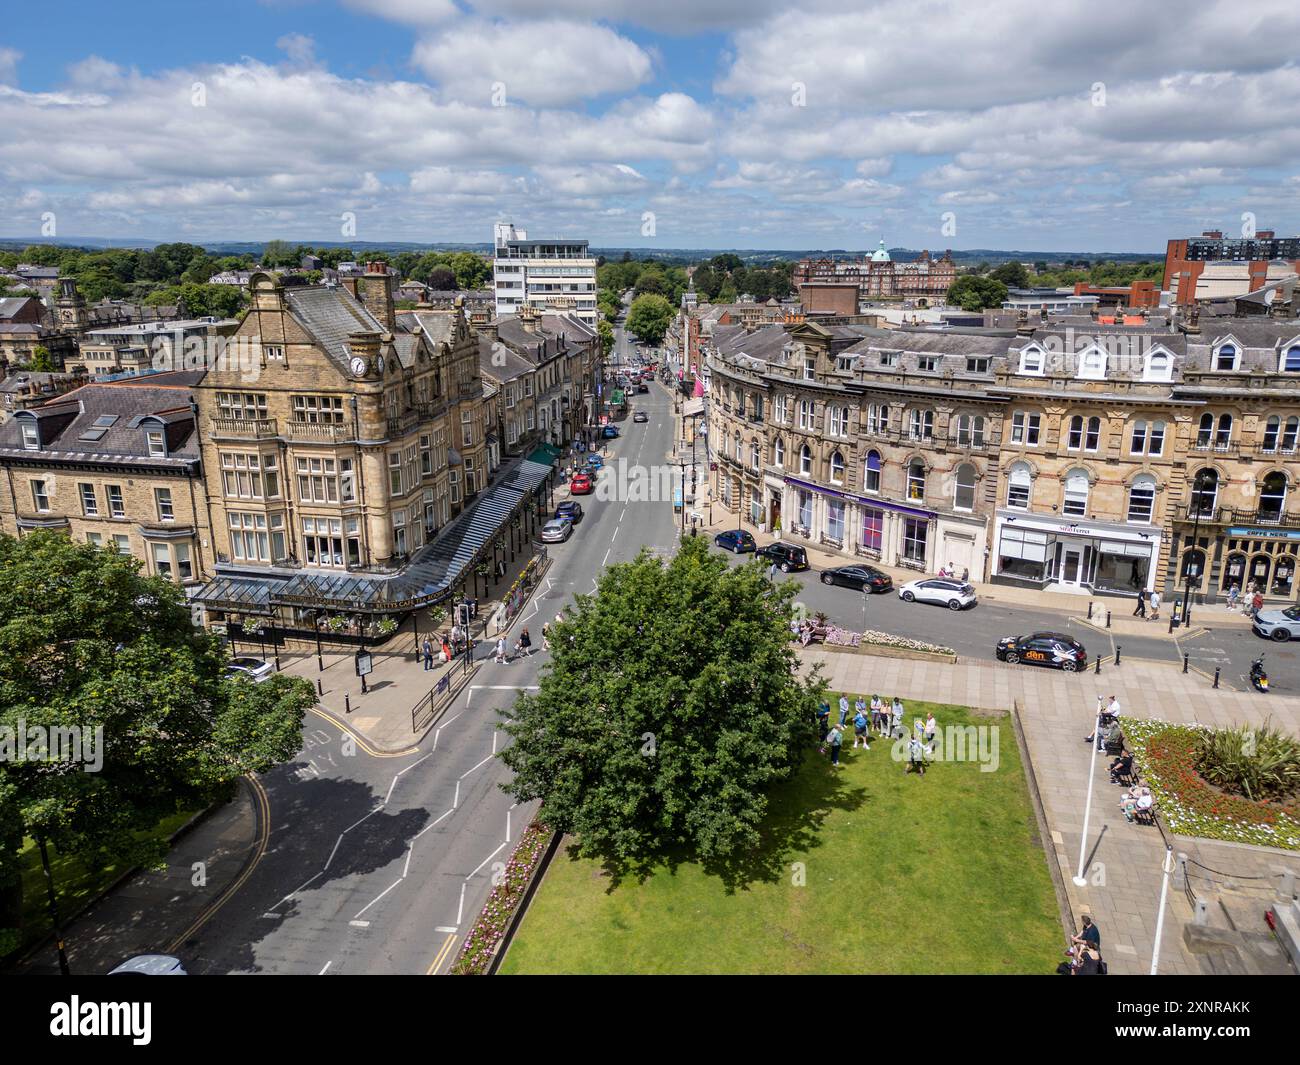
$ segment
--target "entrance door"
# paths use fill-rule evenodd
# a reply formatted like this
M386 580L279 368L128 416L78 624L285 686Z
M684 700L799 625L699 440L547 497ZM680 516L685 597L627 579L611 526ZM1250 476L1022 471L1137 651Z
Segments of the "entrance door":
M1063 555L1060 577L1060 582L1064 584L1077 585L1080 580L1080 569L1082 561L1082 552L1072 548L1065 548Z
M780 523L781 517L781 496L777 493L773 492L770 497L768 526L769 530L775 530Z

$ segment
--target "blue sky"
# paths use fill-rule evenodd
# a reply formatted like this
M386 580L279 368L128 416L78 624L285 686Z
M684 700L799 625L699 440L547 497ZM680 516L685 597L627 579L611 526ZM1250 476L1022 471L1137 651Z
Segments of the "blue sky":
M1129 2L1000 0L995 6L927 0L805 0L795 9L771 0L476 0L229 0L221 5L67 0L56 12L30 4L6 13L0 40L0 234L189 239L487 241L494 220L509 218L535 235L584 236L601 245L648 247L865 248L883 238L890 246L1158 252L1166 239L1210 228L1296 230L1300 132L1291 117L1300 79L1293 53L1300 11L1275 0L1154 3L1137 23Z

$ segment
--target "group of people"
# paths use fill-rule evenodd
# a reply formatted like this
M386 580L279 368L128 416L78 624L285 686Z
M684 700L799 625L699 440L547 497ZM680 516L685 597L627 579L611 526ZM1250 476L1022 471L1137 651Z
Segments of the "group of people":
M1144 618L1148 620L1158 620L1161 602L1160 592L1154 589L1147 594L1140 587L1137 591L1137 599L1133 616ZM1150 613L1146 613L1149 605Z
M954 563L950 562L945 566L941 566L937 575L940 578L959 579L963 582L969 582L969 571L967 567L963 567L959 577Z
M1065 952L1070 961L1063 963L1057 971L1071 975L1107 975L1107 967L1102 957L1100 947L1101 937L1098 927L1089 915L1083 915L1081 922L1081 930L1078 935L1072 936Z
M1247 583L1244 593L1239 585L1234 583L1228 590L1226 604L1228 610L1240 609L1245 616L1254 618L1262 608L1264 604L1261 587L1252 579Z
M851 705L847 695L841 694L838 701L838 720L833 722L831 704L823 699L816 713L815 734L819 741L821 753L829 754L832 766L840 767L840 751L845 734L851 722L854 736L853 749L869 750L873 734L881 737L902 739L906 734L903 725L904 703L896 696L890 700L873 693L869 702L858 694ZM937 733L937 722L931 711L922 725L918 720L918 730L909 740L907 770L924 774L926 763L933 751L933 743Z
M1099 705L1096 730L1084 739L1089 744L1095 740L1099 751L1119 746L1118 754L1108 766L1109 780L1112 785L1127 786L1118 803L1128 823L1147 822L1153 814L1155 800L1148 786L1142 783L1134 769L1134 755L1125 745L1119 719L1121 708L1119 700L1112 694L1104 708Z

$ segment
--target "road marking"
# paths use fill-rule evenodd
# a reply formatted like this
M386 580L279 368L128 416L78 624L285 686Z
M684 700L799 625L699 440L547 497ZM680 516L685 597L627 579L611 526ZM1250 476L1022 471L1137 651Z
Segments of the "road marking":
M328 971L332 964L332 960L327 962L318 975L324 975Z
M509 842L511 838L511 814L513 807L507 811L506 837L506 841Z
M358 918L372 906L380 900L395 888L401 884L403 877L399 877L396 881L372 900L355 915L354 921Z
M412 843L417 840L424 834L439 824L443 820L454 812L454 806L428 825L413 837Z
M454 926L436 926L434 930L437 932L446 933L454 933L458 931L458 928Z
M348 924L352 927L363 928L367 928L371 925L369 921L351 920Z
M466 881L471 879L494 857L506 846L508 841L503 841L482 863L466 877Z
M455 792L453 800L453 809L458 809L460 789L460 781L458 780L455 787Z
M462 883L458 908L457 922L458 926L463 920L464 898L465 900L466 886L467 882Z
M616 528L611 538L611 543L616 539L618 531L620 531Z
M459 780L463 780L466 777L474 772L479 768L491 761L495 754L495 750L492 754L486 757L465 773L460 776Z
M608 561L609 556L612 551L612 547L608 549L602 561L602 568L606 566Z
M477 689L515 691L522 690L537 690L539 685L476 685L472 686Z
M453 931L447 938L426 973L426 975L434 975L443 962L445 960L456 937ZM446 930L442 928L434 929L440 932Z

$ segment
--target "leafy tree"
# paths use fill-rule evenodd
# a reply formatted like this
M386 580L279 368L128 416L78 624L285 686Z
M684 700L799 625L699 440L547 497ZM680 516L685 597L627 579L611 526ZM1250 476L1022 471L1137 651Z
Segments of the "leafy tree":
M169 580L141 575L139 561L44 530L20 538L0 537L0 712L0 724L13 736L19 728L80 729L84 745L102 728L97 772L71 761L0 758L0 883L12 882L17 848L25 835L54 844L61 853L154 865L165 855L165 841L137 839L168 815L205 806L230 794L239 775L264 771L292 756L300 747L303 716L315 697L309 681L277 674L261 685L223 679L226 654L218 637L194 626L182 590Z
M662 272L657 270L645 270L641 274L636 283L634 290L635 296L640 296L648 293L652 294L665 295L669 291L669 287Z
M615 321L623 309L622 301L620 295L608 289L598 290L597 301L598 308L602 313L607 321L611 323Z
M662 341L672 320L674 313L672 305L662 295L646 294L633 299L626 321L627 328L646 344L656 346Z
M734 567L707 549L705 538L688 538L670 563L642 552L635 561L609 567L593 596L578 596L574 610L551 633L552 656L535 694L523 695L505 716L512 743L501 756L515 775L504 787L521 802L542 799L541 817L553 828L576 835L580 853L621 866L666 853L686 851L705 860L727 862L758 846L771 785L789 775L800 760L823 684L819 677L800 679L788 632L796 585L770 586L760 565Z
M1008 287L1022 288L1027 286L1030 282L1029 274L1023 264L1017 261L1012 261L1001 264L988 275L993 279L1002 283Z
M1001 282L990 278L969 274L958 277L950 287L947 294L948 302L959 306L965 311L976 311L1000 306L1007 296L1007 286Z
M33 350L32 356L27 368L32 371L39 372L54 372L56 368L50 352L44 345L37 345Z
M613 348L615 341L615 334L613 328L609 322L602 317L597 324L602 353L602 356L607 357Z
M271 240L265 245L261 259L263 265L269 268L282 267L294 267L300 263L304 250L300 245L292 245L282 240Z
M456 276L453 270L447 266L438 266L429 272L427 283L434 290L442 291L455 290L458 286Z

